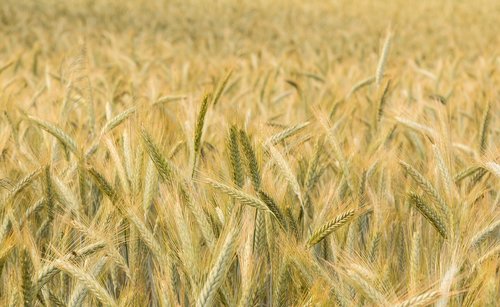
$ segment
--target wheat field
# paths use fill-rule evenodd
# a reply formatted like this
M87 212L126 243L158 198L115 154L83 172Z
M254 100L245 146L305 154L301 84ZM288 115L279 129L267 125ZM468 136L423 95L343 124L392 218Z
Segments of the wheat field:
M499 177L500 37L494 27L500 18L500 2L493 0L463 1L333 1L266 0L244 1L216 0L115 1L107 0L2 0L0 12L0 306L498 306L500 299L500 210Z

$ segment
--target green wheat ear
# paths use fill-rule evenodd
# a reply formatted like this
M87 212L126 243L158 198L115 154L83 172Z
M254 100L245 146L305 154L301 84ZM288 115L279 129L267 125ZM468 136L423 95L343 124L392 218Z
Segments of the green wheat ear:
M33 277L33 266L29 252L25 249L21 250L21 254L22 280L22 290L24 305L26 307L32 306L33 302L33 285L32 281Z
M283 228L287 228L286 227L287 224L283 214L278 206L275 202L269 195L262 191L258 192L259 197L273 214Z
M387 102L388 97L391 85L391 80L389 80L384 88L383 92L379 101L376 114L375 126L378 127L384 113L385 106Z
M152 138L143 127L141 130L141 136L147 152L150 158L153 162L162 178L168 181L168 182L172 181L173 175L173 169L169 161L162 155L160 150L154 142Z
M252 145L249 137L245 131L241 130L239 132L239 137L240 143L242 147L246 162L247 170L251 176L251 180L255 191L259 191L261 183L261 177L259 167L254 149Z
M488 134L489 127L491 119L491 115L490 112L491 108L491 104L489 102L486 107L483 115L483 119L481 123L480 136L480 143L479 145L480 151L483 155L484 154L487 148Z
M238 137L238 131L235 126L231 126L229 133L227 144L229 151L230 155L229 155L232 173L232 177L233 181L236 186L242 188L244 181L244 175L241 158Z
M98 172L95 168L91 167L90 167L86 169L88 172L94 180L99 189L107 196L113 201L117 201L118 195L114 188L112 186L102 174Z
M37 179L41 172L42 172L42 168L38 168L17 182L17 183L10 191L6 199L11 201L19 194L36 179Z
M326 237L337 229L344 225L351 220L354 215L354 210L349 210L342 213L332 220L324 224L311 235L307 242L307 247L311 247L317 244L326 238Z
M196 123L195 127L194 138L193 145L194 143L194 155L192 160L193 165L192 172L192 177L194 177L197 163L201 153L201 143L204 126L206 116L208 109L209 101L211 96L210 94L206 94L203 99L201 104Z
M309 122L298 124L290 127L278 133L273 135L265 141L266 146L267 145L275 145L294 135L298 133L309 125Z
M410 203L415 206L418 210L434 227L438 231L442 237L446 239L448 236L448 232L446 226L444 222L438 214L419 196L416 193L412 192L409 195Z
M257 209L272 212L265 203L261 200L246 193L242 191L221 183L212 180L208 180L208 182L213 188L222 192L233 198L243 204L257 208Z
M195 128L194 140L193 145L194 143L194 149L195 153L199 153L201 144L201 141L205 119L207 113L210 96L210 94L206 94L203 99L201 104L196 123Z
M51 177L51 170L49 165L45 169L45 183L46 193L45 197L48 215L48 219L51 223L54 218L54 198L55 198L53 185Z
M412 178L422 189L426 194L432 198L434 202L438 205L439 213L440 215L445 217L451 219L451 212L446 203L441 195L438 191L429 180L428 180L419 172L413 167L406 162L400 161L400 164L405 170Z
M58 139L61 144L67 148L72 152L78 156L77 148L78 150L75 140L66 133L60 128L53 124L47 121L39 119L30 115L29 118L30 120L35 123L41 128Z
M126 120L132 115L136 112L136 108L132 107L122 112L111 119L104 125L101 131L101 135L103 135L111 131L122 123Z

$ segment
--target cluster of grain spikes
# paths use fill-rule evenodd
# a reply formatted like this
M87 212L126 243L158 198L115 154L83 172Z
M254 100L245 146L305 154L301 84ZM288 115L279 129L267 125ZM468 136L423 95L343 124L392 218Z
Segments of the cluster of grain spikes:
M0 49L0 306L457 306L496 306L500 300L500 214L498 129L498 38L485 24L500 17L495 0L485 0L477 7L467 3L418 2L409 7L401 0L380 4L353 4L348 1L263 1L249 2L196 0L144 1L76 0L70 4L54 1L3 0L0 10L0 33L5 38ZM387 12L395 12L393 27L385 24Z

